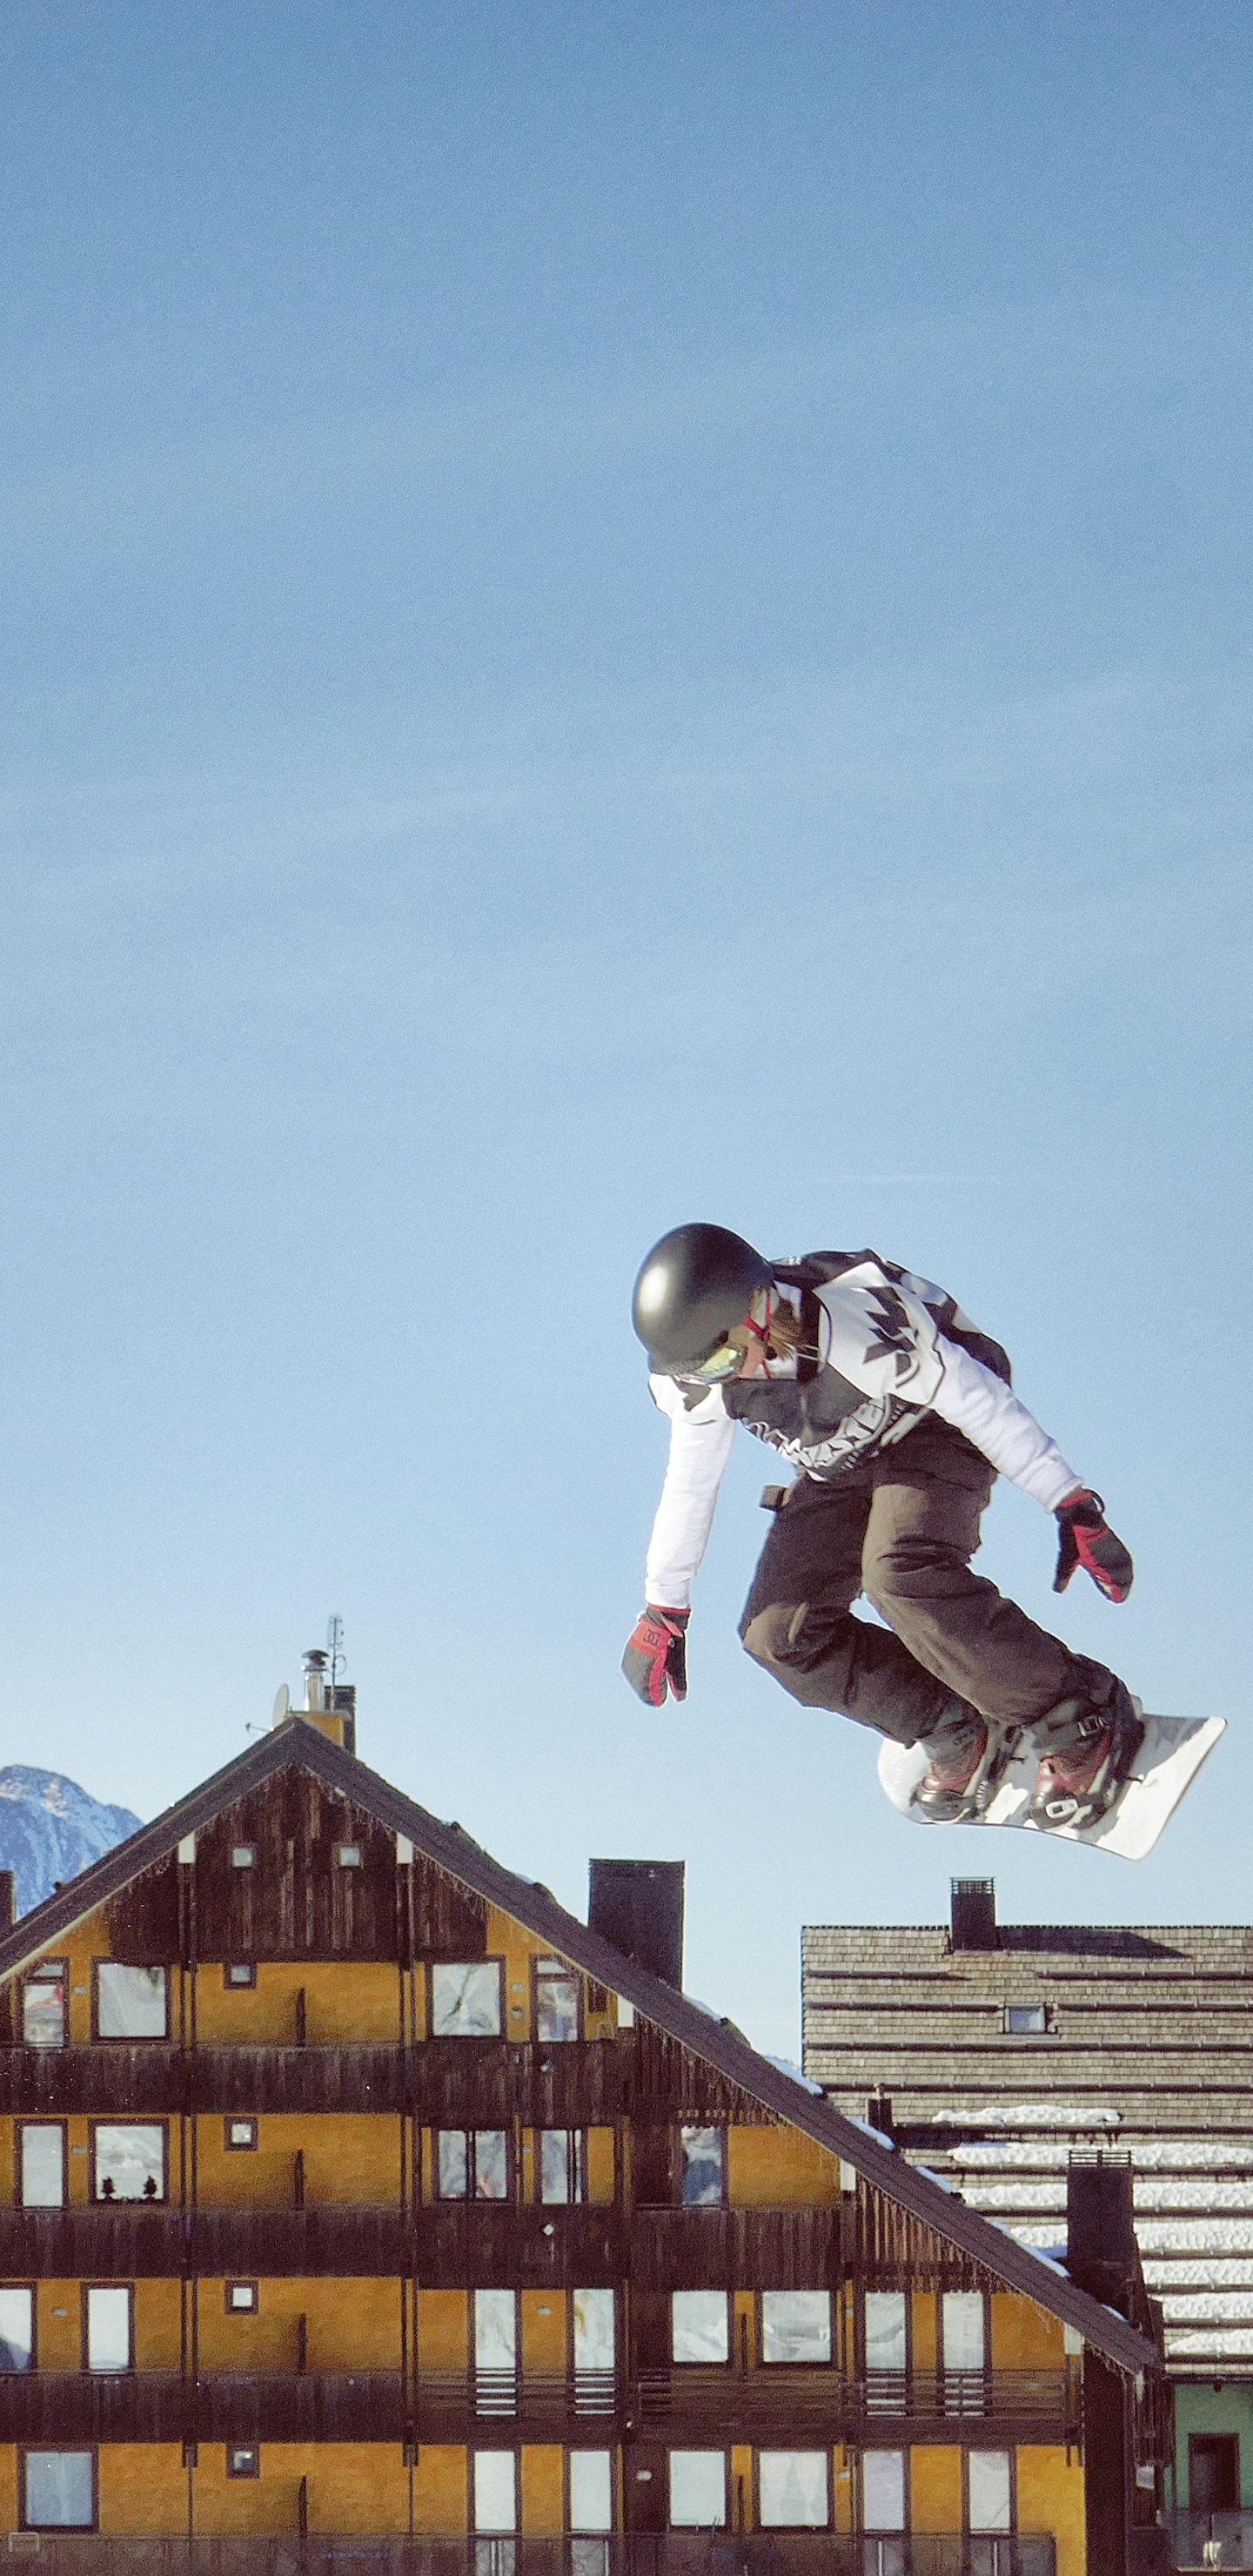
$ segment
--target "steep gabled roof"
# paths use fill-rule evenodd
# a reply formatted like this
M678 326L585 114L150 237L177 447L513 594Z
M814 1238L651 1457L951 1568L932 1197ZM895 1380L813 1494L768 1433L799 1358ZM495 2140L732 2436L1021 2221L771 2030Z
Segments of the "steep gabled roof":
M642 2016L747 2094L852 2166L866 2181L1000 2279L1058 2317L1124 2373L1138 2373L1157 2366L1155 2349L1123 2319L1079 2289L1059 2267L1020 2244L955 2198L945 2187L756 2050L729 2021L720 2021L622 1953L561 1906L548 1889L503 1868L458 1825L443 1823L298 1716L292 1717L27 1915L0 1942L0 1981L20 1970L147 1870L170 1857L181 1840L209 1824L221 1811L290 1767L302 1768L389 1828L408 1837L417 1851L595 1979L631 2003Z

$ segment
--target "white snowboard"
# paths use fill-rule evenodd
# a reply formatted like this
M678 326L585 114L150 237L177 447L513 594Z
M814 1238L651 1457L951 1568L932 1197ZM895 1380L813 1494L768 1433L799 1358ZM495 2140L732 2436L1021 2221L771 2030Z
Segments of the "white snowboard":
M1090 1825L1049 1828L1050 1838L1077 1841L1134 1861L1146 1858L1226 1726L1224 1719L1144 1715L1145 1735L1130 1779L1113 1805ZM1018 1755L1001 1773L985 1812L961 1821L971 1825L1046 1830L1028 1821L1027 1810L1040 1755L1026 1738ZM885 1739L878 1757L878 1775L890 1801L919 1824L928 1821L913 1804L913 1795L929 1767L926 1743L906 1747Z

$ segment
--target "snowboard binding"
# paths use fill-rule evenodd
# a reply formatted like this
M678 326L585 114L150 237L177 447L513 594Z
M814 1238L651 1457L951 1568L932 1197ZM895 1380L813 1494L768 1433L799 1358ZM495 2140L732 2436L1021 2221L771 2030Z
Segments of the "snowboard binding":
M1043 1756L1024 1822L1039 1831L1078 1831L1098 1823L1115 1806L1132 1778L1146 1732L1141 1704L1121 1684L1109 1711L1095 1711L1087 1722L1087 1739L1066 1752ZM1100 1745L1100 1760L1092 1767L1093 1746Z
M921 1749L932 1752L925 1771L915 1784L910 1803L914 1818L925 1823L979 1822L992 1804L1006 1772L1022 1746L1024 1730L971 1714L966 1728L952 1729L953 1751L947 1762L930 1739L923 1739ZM968 1736L972 1768L963 1758L962 1737Z

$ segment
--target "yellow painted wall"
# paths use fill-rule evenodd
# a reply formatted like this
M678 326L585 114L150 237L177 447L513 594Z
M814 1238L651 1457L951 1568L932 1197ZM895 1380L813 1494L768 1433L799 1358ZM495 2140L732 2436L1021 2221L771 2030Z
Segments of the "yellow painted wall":
M264 2278L259 2281L257 2312L227 2312L223 2279L203 2279L199 2286L199 2355L203 2370L289 2370L295 2367L299 2316L306 2315L309 2370L399 2369L401 2360L400 2285L395 2279L353 2278L350 2283L332 2278Z
M136 2367L140 2369L179 2369L181 2346L180 2314L181 2310L180 2285L176 2280L138 2279L134 2285L134 2323Z
M994 2293L991 2299L991 2350L994 2367L1060 2370L1064 2362L1064 2331L1061 2321L1035 2305L1033 2301L1014 2292Z
M550 2290L521 2292L520 2302L523 2369L527 2371L564 2372L567 2365L567 2321L565 2292Z
M590 2202L611 2203L615 2195L614 2131L608 2127L592 2127L587 2132L587 2196Z
M0 2532L16 2529L18 2522L18 2456L16 2444L0 2445Z
M839 2159L797 2130L783 2127L731 2126L728 2132L728 2194L732 2205L826 2205L839 2199Z
M565 2528L564 2457L561 2445L524 2445L520 2455L521 2527L524 2532L559 2533Z
M254 1988L226 1988L223 1962L202 1964L197 1977L197 2031L200 2044L294 2043L298 1993L305 1992L306 2037L309 2043L395 2043L400 2034L399 2011L400 1980L396 1968L383 1962L261 1962L257 1967L257 1982Z
M186 2530L187 2480L179 2444L132 2444L101 2445L98 2456L99 2528L106 2533L156 2534Z
M423 2289L418 2292L418 2365L424 2369L466 2369L468 2357L468 2297L464 2290Z
M469 2524L468 2456L463 2447L420 2445L414 2481L415 2499L415 2530L426 2534L464 2532Z
M1084 2474L1076 2453L1071 2453L1068 2465L1065 2449L1040 2446L1020 2448L1017 2453L1018 2521L1021 2532L1053 2532L1057 2540L1057 2576L1102 2576L1102 2570L1086 2570Z
M754 2455L751 2445L733 2444L730 2453L730 2469L728 2495L728 2507L732 2529L753 2529L755 2517L754 2488Z
M261 2114L256 2150L227 2150L223 2115L202 2113L197 2120L199 2199L203 2206L292 2205L296 2152L303 2152L306 2200L310 2203L345 2203L363 2206L399 2206L401 2171L401 2121L398 2114Z
M913 2361L915 2369L930 2370L936 2368L938 2357L938 2302L934 2292L914 2292L912 2306Z
M81 2290L79 2281L48 2279L37 2285L36 2351L38 2367L42 2369L79 2369L82 2365Z
M954 2446L917 2446L910 2450L911 2511L913 2528L920 2533L957 2533L962 2529L963 2512L961 2448Z

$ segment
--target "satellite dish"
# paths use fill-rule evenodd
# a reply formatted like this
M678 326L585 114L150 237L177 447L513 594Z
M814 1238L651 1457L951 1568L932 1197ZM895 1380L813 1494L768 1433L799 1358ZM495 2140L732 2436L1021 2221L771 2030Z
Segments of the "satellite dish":
M275 1726L280 1725L288 1717L290 1706L290 1690L285 1682L279 1688L274 1699L271 1724Z

